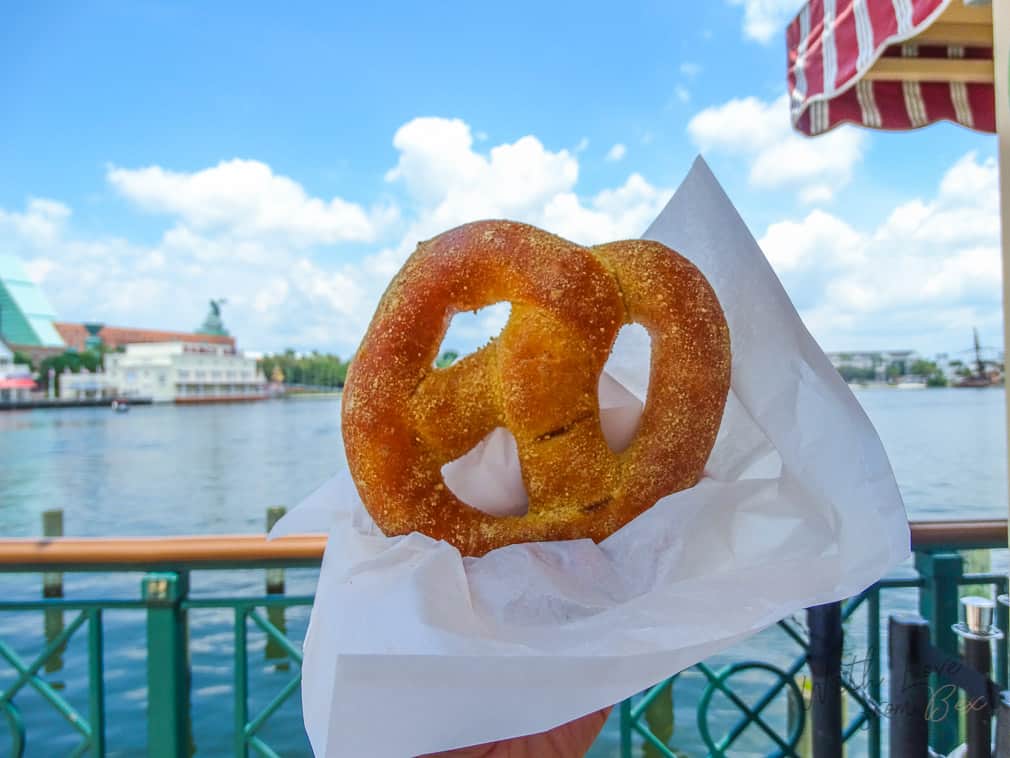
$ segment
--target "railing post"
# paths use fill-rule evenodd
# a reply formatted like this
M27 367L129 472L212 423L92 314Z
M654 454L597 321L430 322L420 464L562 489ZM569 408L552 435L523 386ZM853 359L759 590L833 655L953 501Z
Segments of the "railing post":
M843 637L841 606L839 601L809 608L807 612L807 623L809 631L808 663L812 679L811 716L813 758L842 758L842 711L841 668Z
M621 758L632 758L632 724L631 699L630 698L621 702L619 706L620 724L620 754Z
M887 708L889 719L889 745L891 758L923 758L928 755L928 733L927 710L929 698L928 667L920 655L928 642L928 626L925 620L914 616L896 615L890 617L888 635L889 657L889 702Z
M958 552L917 552L915 556L915 566L923 580L919 598L920 615L928 620L932 643L941 651L953 657L958 656L958 640L952 628L959 618L959 590L960 580L963 575L963 558ZM930 746L937 751L946 755L959 744L959 715L956 708L944 709L929 721ZM936 693L941 685L938 681L935 673L930 678L930 691Z
M148 713L147 720L148 738L147 755L153 758L186 758L190 755L189 700L190 669L189 665L187 616L181 605L188 592L188 575L184 572L152 572L144 576L142 583L142 594L147 606L147 649Z

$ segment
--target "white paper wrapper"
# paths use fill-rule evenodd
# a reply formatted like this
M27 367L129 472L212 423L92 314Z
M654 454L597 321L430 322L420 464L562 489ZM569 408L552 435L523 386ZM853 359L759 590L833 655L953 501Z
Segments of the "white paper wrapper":
M369 520L346 472L327 484L278 524L273 535L329 530L329 538L304 649L303 710L310 741L317 756L409 756L542 731L628 697L800 609L857 594L909 554L909 536L903 505L883 447L858 402L807 332L763 254L701 158L646 235L679 251L703 270L726 312L732 340L732 385L720 433L702 481L693 488L667 497L599 545L587 540L507 546L478 559L462 558L454 548L418 534L386 539ZM621 408L622 387L633 397L644 398L647 375L638 344L607 364ZM486 487L507 507L516 494L511 484L489 480ZM488 456L508 478L507 439Z

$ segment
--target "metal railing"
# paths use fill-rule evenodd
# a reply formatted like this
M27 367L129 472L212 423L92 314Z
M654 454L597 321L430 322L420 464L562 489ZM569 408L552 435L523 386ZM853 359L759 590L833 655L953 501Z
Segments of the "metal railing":
M46 597L40 599L0 600L0 630L6 613L56 613L71 620L47 638L40 651L29 660L0 636L0 712L0 755L4 752L3 722L7 723L11 756L20 756L46 736L29 734L17 702L30 687L80 735L72 754L106 755L107 691L105 669L106 614L127 611L144 614L147 694L146 749L151 757L191 755L192 748L190 716L191 648L188 615L201 610L231 613L233 730L233 755L279 755L262 736L264 726L300 688L301 641L291 639L274 615L281 610L312 605L311 595L288 595L270 591L203 597L190 593L191 572L318 567L325 544L324 536L289 537L269 542L259 535L151 539L38 539L0 540L0 574L28 573L143 572L138 596L118 599ZM809 676L811 629L795 617L778 622L781 642L795 649L786 664L759 660L704 661L619 704L619 753L624 758L641 755L681 758L673 746L673 722L664 715L674 708L677 681L693 678L702 685L692 706L698 737L710 756L733 756L745 731L774 756L808 756L812 730L808 710L826 695L824 680ZM841 604L837 615L851 633L857 611L866 617L862 637L867 651L861 676L842 666L834 681L844 694L846 716L838 739L848 743L858 734L865 734L865 753L880 756L888 705L882 701L881 594L910 589L918 592L918 611L929 620L932 643L953 654L958 642L950 627L958 621L958 595L964 585L985 586L991 594L1008 592L1006 574L967 570L963 551L1007 548L1007 521L913 523L914 575L887 578ZM249 630L257 630L297 668L261 708L250 708ZM73 705L69 694L49 684L43 669L75 637L86 637L87 708ZM950 751L960 740L958 710L951 706L930 721L930 742L935 750ZM996 679L1003 688L1007 683L1007 647L1005 639L997 644ZM789 712L787 725L773 724L765 715L773 709ZM771 677L771 685L733 684L754 676ZM996 623L1007 629L1007 609L1000 605Z

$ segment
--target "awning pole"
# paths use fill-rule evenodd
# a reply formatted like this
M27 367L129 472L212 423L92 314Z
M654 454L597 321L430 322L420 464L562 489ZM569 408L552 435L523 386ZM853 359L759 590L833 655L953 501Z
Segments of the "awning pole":
M1010 359L1010 78L1010 5L1010 0L992 0L995 80L995 101L998 142L998 159L1001 229L1002 279L1004 349L1004 376ZM1006 399L1007 439L1007 449L1010 454L1010 395ZM1004 380L1004 393L1010 392L1010 384ZM1008 471L1010 471L1010 456L1008 454Z

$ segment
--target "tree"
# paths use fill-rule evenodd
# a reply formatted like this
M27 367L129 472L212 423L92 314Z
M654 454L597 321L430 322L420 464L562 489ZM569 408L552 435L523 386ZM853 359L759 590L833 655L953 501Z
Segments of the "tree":
M264 374L271 377L280 376L287 385L304 385L324 387L342 387L345 381L349 362L341 360L337 355L320 353L316 350L307 355L298 355L290 348L282 353L264 356L259 362L260 367Z
M27 366L33 371L35 367L34 364L30 356L20 351L14 351L13 356L13 363Z
M448 350L442 353L435 361L436 368L446 368L454 363L459 357L458 351Z
M54 371L58 389L59 375L68 370L72 373L79 373L85 369L90 372L96 372L101 370L103 366L103 357L104 351L98 352L87 350L79 352L75 350L68 350L61 354L47 357L38 364L38 377L39 383L43 388L48 389L50 368Z

